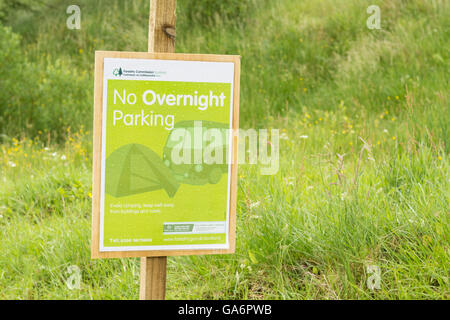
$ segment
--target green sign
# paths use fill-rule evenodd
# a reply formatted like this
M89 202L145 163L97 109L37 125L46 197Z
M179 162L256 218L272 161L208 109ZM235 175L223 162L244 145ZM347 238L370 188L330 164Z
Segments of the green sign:
M102 111L100 161L101 165L99 199L98 252L170 250L210 250L230 249L230 198L232 194L233 122L233 99L235 76L235 63L230 62L108 58L104 57L102 84Z

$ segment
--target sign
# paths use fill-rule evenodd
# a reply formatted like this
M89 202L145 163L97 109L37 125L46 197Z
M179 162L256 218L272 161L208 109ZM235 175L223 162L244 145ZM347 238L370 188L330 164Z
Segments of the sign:
M96 51L95 62L93 200L92 258L182 255L234 252L237 164L237 140L240 60L239 56L178 54L170 53L137 53Z

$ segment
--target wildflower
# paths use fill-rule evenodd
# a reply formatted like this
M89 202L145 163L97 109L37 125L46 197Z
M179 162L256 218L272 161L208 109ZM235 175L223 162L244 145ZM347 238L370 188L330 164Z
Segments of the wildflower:
M16 167L17 166L16 163L15 163L11 161L9 161L8 164L10 167Z
M61 160L66 160L66 156L64 155L62 155L61 158Z
M396 140L396 137L394 136L393 135L392 140Z
M384 133L388 133L388 130L386 129L383 130Z
M260 201L255 201L257 202L253 202L249 204L249 208L252 209L259 206L260 205Z
M83 49L80 48L79 51L80 55L81 54L83 53Z
M294 185L295 179L295 177L287 177L289 178L284 178L284 180L287 186L288 185Z
M89 198L92 198L92 193L90 191L88 194Z
M442 157L440 156L438 156L438 160L442 160Z
M288 140L289 139L287 134L284 132L283 131L279 137L280 139L284 140Z
M56 157L57 153L55 152L54 151L51 155L54 157Z
M309 137L306 135L302 135L298 138L302 139L306 139Z

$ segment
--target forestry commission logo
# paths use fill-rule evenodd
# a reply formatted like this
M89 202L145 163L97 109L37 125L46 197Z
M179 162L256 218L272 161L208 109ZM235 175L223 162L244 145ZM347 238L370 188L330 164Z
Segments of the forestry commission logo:
M115 68L113 71L113 75L116 76L122 76L123 72L122 73L122 68Z
M163 75L167 74L167 72L165 71L144 70L134 69L127 69L120 67L118 68L114 68L112 71L113 76L118 77L144 77L155 78L159 78Z

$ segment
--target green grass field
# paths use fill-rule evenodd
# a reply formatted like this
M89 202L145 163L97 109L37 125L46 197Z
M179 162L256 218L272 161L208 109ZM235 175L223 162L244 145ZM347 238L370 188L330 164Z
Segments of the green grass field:
M450 4L445 1L363 1L359 0L209 1L201 2L178 0L176 52L238 54L242 56L240 119L242 128L280 128L280 170L275 176L260 176L259 166L243 165L239 167L237 219L237 246L235 255L168 257L167 299L450 299L449 266L450 259L449 100ZM66 25L68 1L0 1L0 281L0 299L137 299L139 288L139 259L90 260L93 73L94 50L146 51L149 1L77 1L82 13L81 30L68 30ZM381 7L381 30L368 30L366 9L372 3ZM81 270L81 288L70 290L66 284L72 264ZM374 289L367 285L376 273L373 268L379 268L380 286Z

